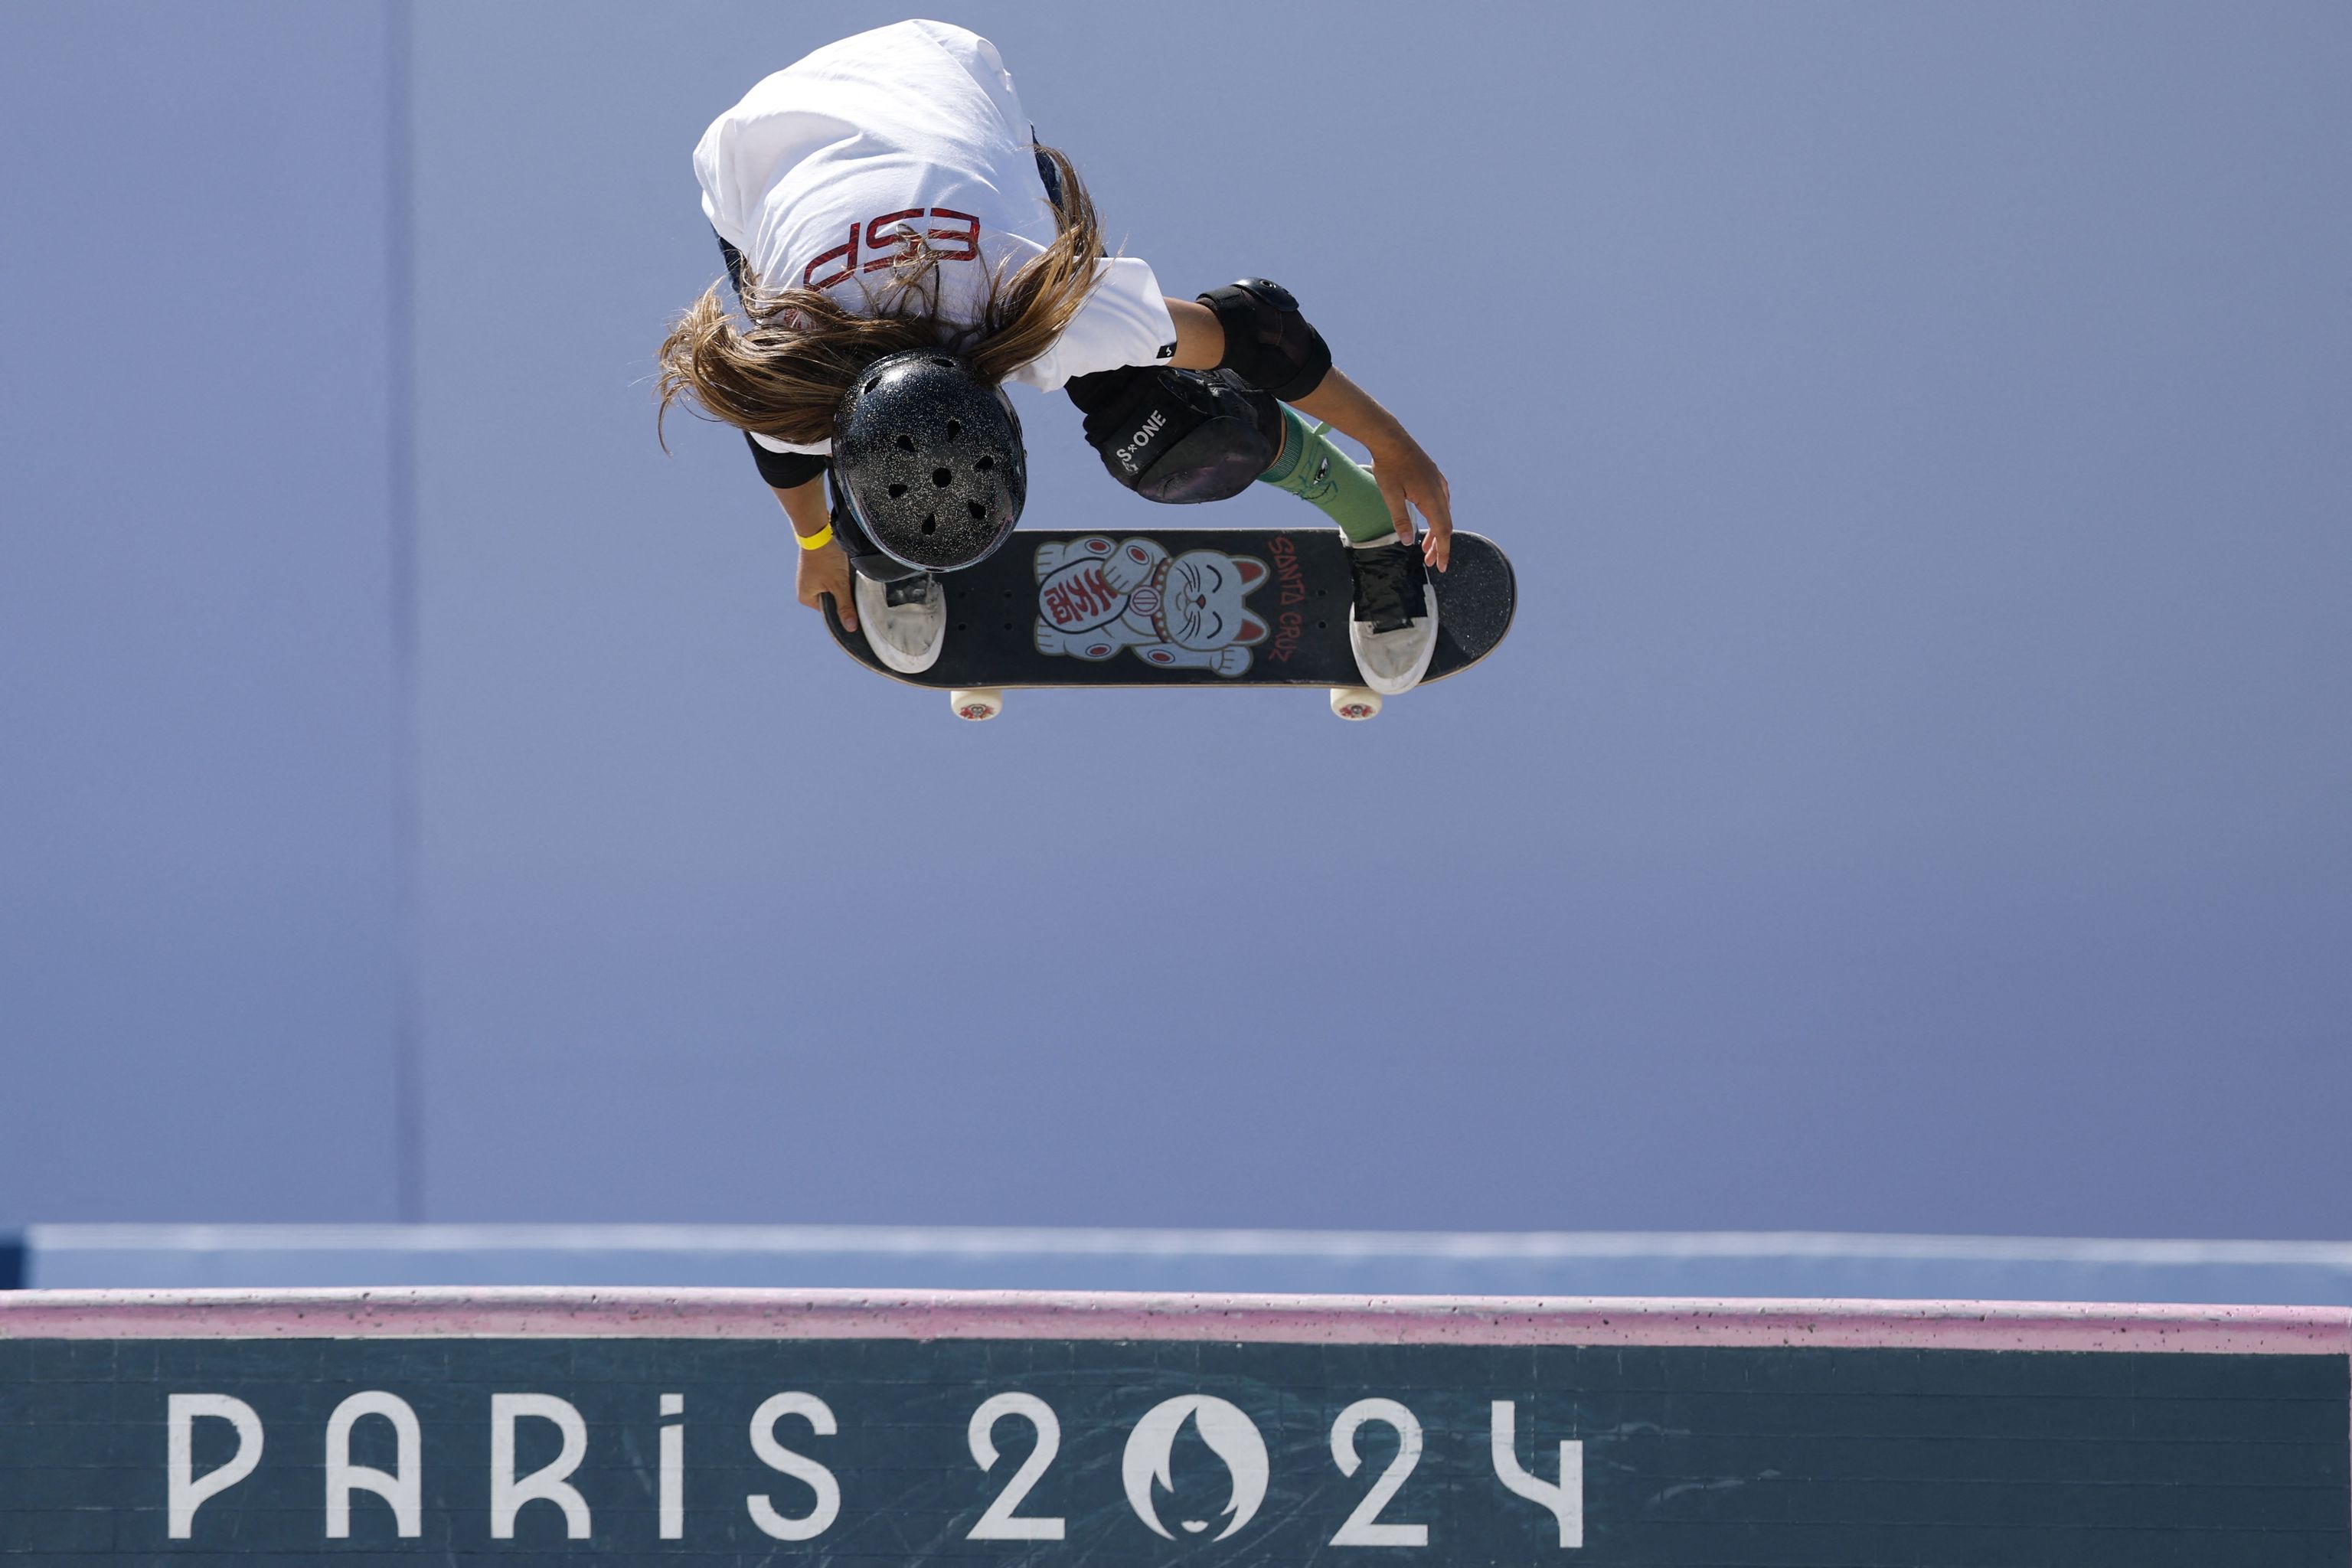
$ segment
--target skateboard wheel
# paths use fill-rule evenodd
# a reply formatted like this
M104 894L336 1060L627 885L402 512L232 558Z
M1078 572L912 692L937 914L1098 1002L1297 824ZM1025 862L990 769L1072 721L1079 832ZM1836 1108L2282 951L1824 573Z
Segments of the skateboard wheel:
M1344 720L1353 721L1368 720L1379 714L1382 706L1382 698L1376 692L1361 687L1339 687L1331 689L1329 701L1332 713Z
M951 709L958 718L977 721L993 718L1003 710L1003 694L1002 688L954 689L950 693Z

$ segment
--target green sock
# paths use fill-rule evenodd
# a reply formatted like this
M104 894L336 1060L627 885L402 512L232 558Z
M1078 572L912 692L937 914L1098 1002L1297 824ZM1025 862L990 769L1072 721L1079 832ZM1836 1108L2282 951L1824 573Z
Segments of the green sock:
M1312 426L1286 404L1280 410L1285 426L1280 454L1258 479L1304 499L1328 515L1351 542L1367 543L1395 538L1394 527L1386 504L1371 474L1327 438L1328 425Z

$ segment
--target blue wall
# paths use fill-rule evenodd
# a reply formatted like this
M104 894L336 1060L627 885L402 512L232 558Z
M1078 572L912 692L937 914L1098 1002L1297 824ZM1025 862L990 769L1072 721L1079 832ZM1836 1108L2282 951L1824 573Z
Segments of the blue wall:
M791 550L733 436L679 419L656 448L646 378L663 322L713 276L686 156L703 122L766 68L893 9L731 4L13 7L0 14L0 287L8 298L0 590L0 1047L8 1064L0 1211L22 1219L383 1218L399 1211L395 1086L404 1041L423 1067L422 1212L431 1216L1582 1228L1758 1227L2222 1236L2343 1235L2352 921L2352 621L2342 614L2352 475L2352 235L2330 194L2352 185L2351 15L2338 5L1483 8L1306 6L1264 51L1201 46L1264 23L1238 4L1161 14L978 3L956 16L998 39L1044 135L1074 151L1122 240L1179 293L1254 271L1295 284L1353 370L1447 467L1461 516L1512 550L1528 599L1497 661L1356 730L1283 696L1035 699L978 728L842 660L790 596ZM1037 522L1160 521L1102 481L1066 408L1032 399ZM1223 515L1291 516L1270 494Z
M404 757L390 505L386 16L374 6L289 4L26 5L0 13L0 824L1 1215L389 1215L391 1049L400 980L396 807Z

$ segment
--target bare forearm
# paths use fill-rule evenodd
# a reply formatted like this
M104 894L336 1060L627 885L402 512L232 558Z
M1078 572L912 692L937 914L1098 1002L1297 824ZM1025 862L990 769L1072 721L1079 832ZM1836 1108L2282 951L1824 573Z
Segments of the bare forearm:
M1412 438L1395 416L1335 366L1311 394L1294 401L1293 405L1307 416L1328 424L1375 453L1411 444Z
M1291 402L1301 415L1328 425L1361 444L1372 457L1375 477L1401 539L1410 542L1414 534L1410 512L1417 509L1430 525L1423 553L1431 565L1442 571L1448 564L1452 527L1449 488L1441 470L1394 416L1337 367L1328 369L1312 392ZM1171 300L1167 302L1177 331L1176 351L1169 363L1180 369L1207 370L1221 363L1228 347L1218 314L1201 303Z
M787 514L795 533L804 537L815 535L830 522L829 507L824 478L820 477L790 489L773 489L772 491Z
M845 630L857 630L858 618L846 555L837 539L813 549L803 546L795 550L796 596L802 604L815 609L827 597L832 601ZM795 535L803 542L816 537L831 521L825 482L821 477L788 489L771 488L788 516Z

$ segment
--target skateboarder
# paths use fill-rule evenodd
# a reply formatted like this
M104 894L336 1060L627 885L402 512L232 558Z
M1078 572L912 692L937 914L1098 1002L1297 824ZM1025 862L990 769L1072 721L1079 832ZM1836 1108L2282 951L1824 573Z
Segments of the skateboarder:
M1261 480L1300 495L1333 517L1352 547L1351 642L1367 686L1393 694L1421 679L1436 642L1437 609L1423 567L1445 568L1452 530L1445 478L1399 422L1342 374L1287 290L1257 278L1181 300L1165 298L1148 263L1103 254L1097 210L1066 156L1036 142L994 46L941 22L908 21L833 43L759 83L705 132L693 161L741 316L712 287L676 324L659 351L662 410L679 401L742 430L800 540L799 599L814 607L825 594L889 668L917 674L937 659L947 620L940 574L978 562L1003 542L1019 517L1025 490L1025 450L1005 383L1066 391L1085 416L1084 433L1114 479L1149 499L1172 503L1225 499ZM1370 474L1328 439L1334 427L1362 442L1375 458ZM1409 507L1429 524L1418 541Z

